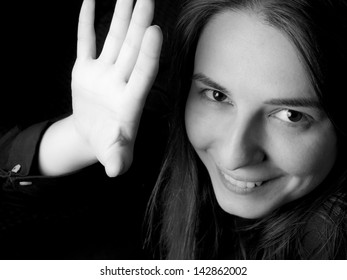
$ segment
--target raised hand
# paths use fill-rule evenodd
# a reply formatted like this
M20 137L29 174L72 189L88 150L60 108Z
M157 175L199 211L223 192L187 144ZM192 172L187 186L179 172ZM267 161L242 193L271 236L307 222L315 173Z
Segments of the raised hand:
M108 176L113 177L125 172L131 164L133 155L133 148L142 111L147 95L157 74L162 41L162 34L159 26L151 26L154 10L153 0L138 0L133 11L133 0L118 0L116 6L110 28L100 56L96 57L94 22L94 0L84 0L80 14L78 31L77 57L72 74L72 90L73 110L72 119L78 134L90 146L96 157L104 166Z

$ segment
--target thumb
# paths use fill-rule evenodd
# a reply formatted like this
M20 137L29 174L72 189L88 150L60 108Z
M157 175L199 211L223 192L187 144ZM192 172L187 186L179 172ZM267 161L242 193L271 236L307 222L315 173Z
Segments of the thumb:
M130 167L132 163L133 159L133 147L132 145L128 145L126 146L116 146L109 148L104 162L102 162L105 168L105 170L106 174L110 177L115 177L121 175L127 171Z

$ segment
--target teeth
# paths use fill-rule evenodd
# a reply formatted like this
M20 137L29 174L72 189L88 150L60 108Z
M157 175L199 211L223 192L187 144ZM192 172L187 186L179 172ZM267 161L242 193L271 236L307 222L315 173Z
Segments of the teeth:
M252 189L252 188L260 186L262 184L261 180L260 182L250 182L240 181L236 180L224 173L222 173L225 179L231 183L232 184L237 186L241 188L248 188Z
M252 182L247 182L246 187L249 188L254 188L256 184Z

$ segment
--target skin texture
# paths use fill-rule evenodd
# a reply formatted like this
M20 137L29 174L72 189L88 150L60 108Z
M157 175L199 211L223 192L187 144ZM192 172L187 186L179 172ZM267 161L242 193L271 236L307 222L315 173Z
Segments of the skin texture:
M331 170L336 158L336 135L332 124L318 104L318 100L294 45L280 31L264 23L258 16L247 11L242 12L227 11L213 17L202 32L196 51L193 80L187 102L185 119L187 132L190 141L209 173L217 200L222 209L231 214L246 218L256 218L263 217L282 205L306 195L320 184Z

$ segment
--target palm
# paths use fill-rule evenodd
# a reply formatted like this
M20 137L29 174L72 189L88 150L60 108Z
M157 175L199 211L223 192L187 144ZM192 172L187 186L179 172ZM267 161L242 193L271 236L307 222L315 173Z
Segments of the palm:
M124 171L131 165L133 147L142 110L147 94L152 84L157 72L162 38L160 29L150 25L153 15L153 5L152 0L144 0L138 1L131 19L132 1L126 0L118 0L108 37L107 36L103 50L99 57L95 59L95 36L93 28L94 0L85 0L81 10L78 41L78 53L72 76L73 110L73 117L76 128L79 133L90 145L99 161L104 165L109 176L115 176Z

